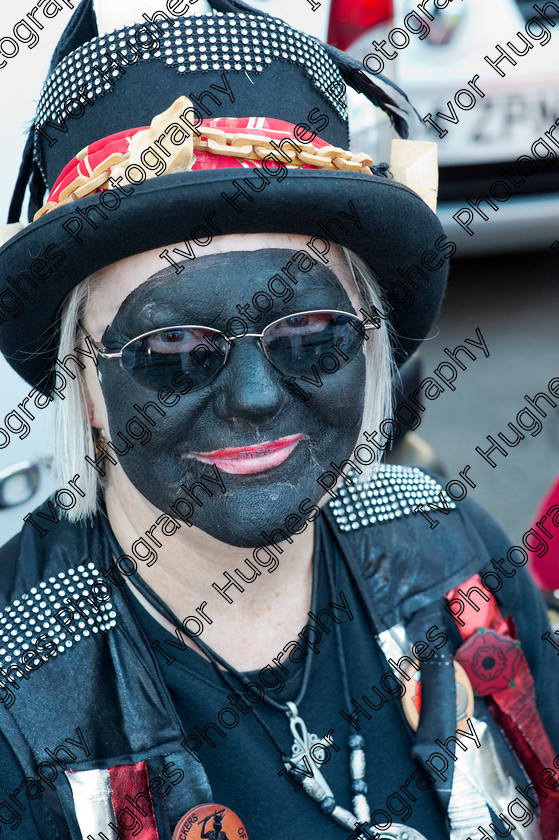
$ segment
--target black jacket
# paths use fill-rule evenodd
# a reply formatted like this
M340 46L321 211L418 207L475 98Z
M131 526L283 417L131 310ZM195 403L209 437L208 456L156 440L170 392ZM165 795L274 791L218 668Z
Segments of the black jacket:
M59 521L43 539L29 524L2 549L0 560L0 602L3 643L0 658L4 688L0 690L0 726L27 777L35 777L40 763L49 760L59 771L51 786L30 802L39 837L81 839L70 786L62 768L46 749L54 750L80 729L88 750L74 749L73 772L145 762L151 779L160 776L164 764L171 760L184 772L184 782L153 803L160 837L169 840L175 824L188 808L213 799L205 770L180 745L185 736L155 658L132 611L125 590L107 581L100 571L112 565L105 519L100 515L87 525ZM440 503L438 485L417 470L386 467L381 472L384 496L371 499L366 488L348 488L323 511L322 524L342 550L379 633L402 621L410 638L424 638L425 629L434 624L448 629L450 655L461 643L452 619L444 609L444 594L478 572L491 568L491 558L505 556L510 547L500 529L475 505L462 501L446 514L435 514L440 523L434 528L412 508L422 501ZM539 713L555 750L559 749L559 665L554 648L540 639L548 626L544 605L525 568L518 568L512 577L502 576L502 588L495 594L504 615L512 615L535 682ZM428 696L436 697L436 728L432 711L421 718L413 754L422 764L435 737L444 739L454 733L454 682L449 672L422 665L423 703L429 708ZM485 721L499 744L504 743L483 701L476 700L476 716ZM519 784L527 785L519 766L512 770ZM448 787L438 792L443 810L448 799Z

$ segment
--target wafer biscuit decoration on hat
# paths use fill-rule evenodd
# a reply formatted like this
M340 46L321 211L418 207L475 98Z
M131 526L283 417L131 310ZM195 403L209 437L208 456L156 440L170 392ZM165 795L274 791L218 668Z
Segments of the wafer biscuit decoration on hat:
M395 180L407 186L419 195L435 214L437 206L438 177L437 143L428 141L412 141L400 139L393 139L391 145L390 170Z
M16 222L10 224L0 225L0 246L4 244L10 240L14 236L26 227L20 222Z
M180 124L181 116L194 110L191 101L184 95L177 98L170 107L153 118L149 127L128 130L96 142L82 150L65 168L57 180L46 203L35 214L34 221L57 207L102 190L114 188L116 182L131 183L126 175L128 168L133 167L143 172L146 179L192 170L197 160L195 149L211 154L239 160L260 162L273 151L272 138L263 135L262 131L248 134L240 131L239 120L215 120L205 121L195 128L195 135ZM437 153L436 143L393 139L391 149L390 171L395 180L413 189L432 210L436 213L438 178ZM371 173L372 158L364 153L354 153L328 144L317 137L315 143L298 143L302 151L292 153L288 166ZM162 148L166 158L161 172L145 167L145 156L151 152L157 159ZM164 146L158 145L154 152L154 143L172 131L173 139ZM215 161L208 167L207 161L196 168L213 168ZM270 127L274 121L265 120ZM235 130L225 131L226 126Z
M223 118L204 121L195 126L184 116L195 111L191 101L183 94L170 107L153 118L148 128L133 128L97 141L80 151L61 173L49 195L48 201L34 215L34 222L55 208L100 191L113 188L120 183L138 183L127 178L127 171L132 168L143 174L144 179L197 169L264 165L264 160L275 150L273 143L293 134L294 126L284 121L261 118ZM298 151L291 151L286 165L290 167L360 172L371 174L372 157L364 153L354 153L329 144L317 137L314 143L297 142ZM152 169L146 158L150 154L163 165L159 171ZM164 135L167 141L163 145L160 141ZM161 150L165 156L164 164L161 158ZM196 157L194 149L201 153Z

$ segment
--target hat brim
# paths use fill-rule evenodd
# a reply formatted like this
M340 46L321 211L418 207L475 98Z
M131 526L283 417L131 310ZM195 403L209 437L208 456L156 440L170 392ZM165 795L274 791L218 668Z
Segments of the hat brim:
M34 387L41 384L53 367L57 350L57 315L64 298L80 281L102 268L134 254L190 239L196 226L203 225L214 235L240 233L296 233L331 240L349 248L370 264L393 309L391 319L397 342L397 360L402 363L429 331L439 311L446 283L448 261L441 256L435 269L425 268L421 256L430 251L440 256L435 244L445 235L436 216L415 192L389 179L361 173L299 169L284 170L283 180L271 175L258 193L242 182L246 177L259 187L250 170L229 169L192 171L152 179L133 187L133 192L126 196L117 191L121 204L111 211L101 204L99 193L55 209L21 231L0 249L4 277L15 279L23 273L32 278L30 267L34 260L41 259L49 245L64 253L64 262L44 280L33 279L38 288L23 280L17 293L24 312L5 315L6 321L0 325L0 348L13 368ZM79 224L71 218L82 222L78 242L68 232ZM96 207L106 216L91 210L89 224L81 214ZM236 208L222 194L232 198L237 193ZM196 256L204 255L203 247L194 246ZM239 184L244 187L246 195L238 191ZM15 291L13 283L5 288Z

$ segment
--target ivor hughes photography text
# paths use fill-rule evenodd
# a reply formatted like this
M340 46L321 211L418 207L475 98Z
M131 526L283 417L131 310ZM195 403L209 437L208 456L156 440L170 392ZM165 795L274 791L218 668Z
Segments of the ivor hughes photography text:
M0 833L24 840L444 840L559 840L559 376L557 335L559 56L559 3L518 0L319 0L40 0L0 10L0 67L4 110L0 242L0 768Z

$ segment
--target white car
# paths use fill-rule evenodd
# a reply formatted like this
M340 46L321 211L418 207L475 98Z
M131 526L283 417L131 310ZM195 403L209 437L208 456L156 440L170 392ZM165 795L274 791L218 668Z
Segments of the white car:
M438 213L449 239L456 243L458 256L492 252L549 248L559 240L559 50L559 1L499 0L337 0L335 0L257 0L250 5L286 19L290 24L346 50L374 75L381 71L408 94L420 117L409 116L410 139L438 141L440 176ZM363 97L349 89L352 150L369 152L378 162L390 160L390 138L395 136L386 118ZM503 58L499 47L513 60ZM532 150L539 137L543 142Z
M412 6L409 0L394 0L391 19L361 35L348 50L376 74L382 60L384 72L405 90L422 119L410 119L410 138L438 140L440 179L438 212L448 237L458 245L458 256L474 253L550 248L559 236L559 2L535 4L510 0L425 0ZM353 146L370 150L375 140L379 157L387 160L386 129L376 116L372 127L371 108L353 97Z

